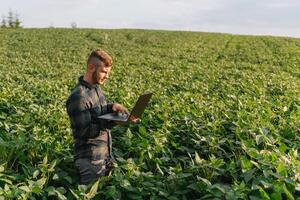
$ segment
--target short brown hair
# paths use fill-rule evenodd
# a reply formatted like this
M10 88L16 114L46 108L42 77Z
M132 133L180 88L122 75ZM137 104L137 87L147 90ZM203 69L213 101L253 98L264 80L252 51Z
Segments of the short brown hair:
M112 66L112 60L111 56L104 51L97 49L93 51L92 51L88 58L87 63L88 64L90 64L94 58L97 58L98 59L105 64L106 67L108 67Z

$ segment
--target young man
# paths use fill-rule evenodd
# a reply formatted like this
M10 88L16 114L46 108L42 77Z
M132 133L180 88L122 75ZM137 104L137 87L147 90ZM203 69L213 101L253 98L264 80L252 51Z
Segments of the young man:
M114 159L112 153L112 142L110 129L116 124L114 122L105 120L98 119L97 116L108 113L115 112L119 112L129 114L127 109L122 105L115 103L107 103L104 95L99 85L103 85L108 78L112 67L112 58L106 52L99 50L94 50L88 57L86 74L80 77L78 82L68 99L66 105L68 114L70 118L72 130L74 138L74 155L75 165L78 167L82 184L87 184L101 176L108 175L113 166ZM130 119L130 121L136 122L139 119Z

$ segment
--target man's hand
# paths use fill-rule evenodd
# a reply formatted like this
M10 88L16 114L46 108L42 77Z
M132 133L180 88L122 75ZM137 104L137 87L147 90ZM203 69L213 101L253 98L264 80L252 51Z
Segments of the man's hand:
M116 103L114 103L112 107L113 111L115 112L119 112L125 114L130 115L130 114L126 108L120 104ZM138 118L134 116L130 116L129 118L129 122L131 122L136 123L140 121L140 118ZM119 125L121 124L123 124L126 122L114 122Z
M134 123L140 122L140 118L134 117L136 116L131 115L129 118L130 123L131 122L135 122Z
M112 107L112 108L114 112L118 112L129 115L129 113L127 109L123 106L121 104L115 103L114 103Z

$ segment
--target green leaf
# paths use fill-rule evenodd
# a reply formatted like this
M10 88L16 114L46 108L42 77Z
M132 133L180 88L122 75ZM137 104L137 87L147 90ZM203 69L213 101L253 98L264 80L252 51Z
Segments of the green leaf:
M191 173L180 173L176 176L180 179L185 178L193 176L193 174Z
M256 135L255 141L256 139L256 144L259 145L263 142L264 142L264 135Z
M295 181L288 177L289 178L285 178L284 181L286 183L287 183L291 185L295 185Z
M127 163L127 162L124 158L120 157L118 157L115 159L119 162L123 163Z
M117 191L115 186L108 186L106 192L105 190L105 195L106 197L115 199L115 198L117 195Z
M134 191L134 189L131 185L129 181L127 179L123 179L120 183L120 186L129 191Z
M285 152L288 148L284 143L279 146L279 150L281 153L285 153Z
M280 161L282 162L279 162L278 166L276 168L276 172L281 175L285 177L287 176L287 172L284 162Z
M39 170L35 170L33 174L33 178L36 178L39 174L40 173Z
M159 189L158 195L161 196L165 197L166 198L170 195L165 191L161 189L160 191Z
M126 136L129 140L130 139L134 136L133 135L130 129L128 128L126 132Z
M162 176L163 174L164 176L164 173L161 169L158 163L156 163L156 167Z
M202 161L200 157L196 151L195 154L195 163L199 165L201 165Z
M260 132L265 135L267 135L269 132L266 128L262 127L258 129L260 130Z
M49 157L45 156L42 163L44 167L45 166L46 166L48 162L48 158Z
M50 165L49 171L51 172L55 170L54 169L57 163L57 159L56 159L52 161Z
M130 192L126 194L127 198L130 199L139 200L143 200L143 196L142 198L141 194L135 193L130 193Z
M208 180L204 178L197 176L197 179L203 182L208 186L211 186L211 182Z
M280 192L275 192L271 194L271 199L274 200L282 200L282 196Z
M262 199L267 200L271 200L267 193L265 191L261 186L259 189L259 191L261 195Z
M249 160L244 156L243 155L240 159L242 168L244 170L250 170L252 167L252 163L249 161L251 160Z
M253 175L255 171L255 169L250 169L252 170L248 170L244 173L244 177L245 183L248 183L253 177Z
M249 196L250 200L262 200L262 198L260 197L255 196L251 195L250 194L250 198Z
M54 180L59 180L59 175L56 173L55 173L52 178Z
M28 186L25 185L21 186L18 188L28 193L32 192L31 191L31 190Z
M186 187L196 191L200 191L200 189L196 183L193 183L189 185Z
M32 192L36 194L39 194L42 190L39 186L35 186L32 188Z
M0 173L4 171L5 170L4 166L0 165Z
M66 189L63 187L60 187L56 188L56 190L63 194L67 193L66 192Z
M94 197L97 193L99 183L100 179L98 179L93 185L90 190L87 194L88 198L90 199Z
M215 184L210 187L211 189L215 188L219 190L220 191L225 194L226 192L226 191L225 187L219 184Z
M68 182L68 183L72 184L72 178L69 176L65 176L62 178Z
M48 196L55 196L56 195L55 191L56 191L54 187L52 186L50 186L46 188L45 191L48 192Z
M6 178L0 178L0 181L2 181L10 185L13 185L12 181Z
M85 193L87 191L88 187L87 185L78 185L78 189L81 193Z
M263 180L260 181L260 182L264 187L266 189L270 188L274 185L272 184L271 184Z
M287 197L287 199L291 200L295 200L293 196L287 188L285 184L283 185L283 189Z
M56 192L57 196L60 200L67 200L67 198L62 194L58 191L56 189L55 194Z
M74 192L70 187L69 189L73 195L76 199L79 199L79 196L75 193L77 192Z
M139 126L139 132L142 136L146 136L147 134L147 132L144 126Z
M36 184L37 182L38 186L42 187L46 182L48 180L44 177L38 180L37 180Z

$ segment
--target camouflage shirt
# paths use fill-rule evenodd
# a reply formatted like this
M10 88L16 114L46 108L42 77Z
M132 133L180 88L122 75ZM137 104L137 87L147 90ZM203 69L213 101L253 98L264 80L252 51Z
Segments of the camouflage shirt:
M112 107L113 104L107 103L102 91L97 84L93 85L83 80L83 75L79 79L78 83L67 100L66 105L67 111L70 118L72 130L75 142L74 143L74 159L83 158L87 158L93 160L100 160L112 158L111 146L111 136L110 129L113 127L114 123L106 120L97 119L97 116L107 113L113 112Z

